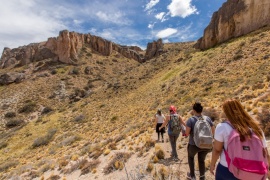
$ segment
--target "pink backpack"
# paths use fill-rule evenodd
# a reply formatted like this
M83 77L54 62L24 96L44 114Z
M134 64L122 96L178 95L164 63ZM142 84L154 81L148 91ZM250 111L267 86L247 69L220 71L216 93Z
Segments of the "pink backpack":
M268 168L268 164L267 159L266 152L263 146L262 140L258 138L256 134L252 132L252 137L249 139L247 139L243 142L240 141L240 136L236 129L232 126L230 122L226 121L226 123L230 125L233 129L228 139L228 146L227 150L224 149L226 160L228 164L229 171L234 174L235 177L239 179L250 180L264 180L267 178Z

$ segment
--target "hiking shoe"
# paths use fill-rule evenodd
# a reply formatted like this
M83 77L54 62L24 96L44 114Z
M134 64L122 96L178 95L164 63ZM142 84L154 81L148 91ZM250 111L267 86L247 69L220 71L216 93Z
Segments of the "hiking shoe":
M200 179L201 180L205 180L205 175L203 175L199 177Z
M190 173L187 173L187 179L193 180L197 180L196 179L195 177L191 177Z
M173 159L175 162L179 161L179 158L177 157L173 157Z
M162 143L164 143L164 140L162 138Z

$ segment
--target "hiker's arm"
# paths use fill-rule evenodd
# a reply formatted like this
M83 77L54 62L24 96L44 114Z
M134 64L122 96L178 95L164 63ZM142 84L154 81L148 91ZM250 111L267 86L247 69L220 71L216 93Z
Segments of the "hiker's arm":
M189 136L190 134L191 128L187 126L186 127L186 131L185 132L186 136Z
M224 143L216 140L214 140L212 154L211 162L210 167L210 171L213 175L214 174L215 166L216 168L216 163L220 156L221 152L222 152Z
M184 122L182 117L180 116L179 115L179 119L182 125L183 124L186 128L186 126L185 122Z
M163 126L159 127L159 131L160 130L167 125L168 121L168 119L166 119L162 125Z

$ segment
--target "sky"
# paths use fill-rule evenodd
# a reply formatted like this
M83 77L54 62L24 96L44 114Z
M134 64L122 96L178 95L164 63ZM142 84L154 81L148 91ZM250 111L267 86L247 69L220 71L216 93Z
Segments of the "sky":
M5 47L14 48L32 43L36 43L45 41L50 37L57 37L60 31L64 29L81 33L88 33L95 35L122 45L135 45L145 49L148 43L162 38L163 42L178 42L195 41L202 36L204 30L210 22L213 12L218 10L226 0L7 0L0 0L1 4L0 9L0 54Z

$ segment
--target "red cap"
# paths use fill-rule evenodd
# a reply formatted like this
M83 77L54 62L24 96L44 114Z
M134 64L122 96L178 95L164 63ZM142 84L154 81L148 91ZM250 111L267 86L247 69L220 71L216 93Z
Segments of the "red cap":
M176 107L172 105L171 105L169 109L171 111L174 113L176 113Z

